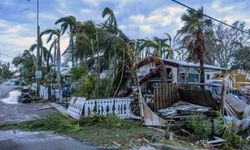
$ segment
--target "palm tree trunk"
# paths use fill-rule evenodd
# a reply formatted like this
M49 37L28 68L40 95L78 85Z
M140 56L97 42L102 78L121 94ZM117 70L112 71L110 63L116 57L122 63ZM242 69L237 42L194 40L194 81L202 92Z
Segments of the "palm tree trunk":
M123 55L122 60L123 58L122 63L122 70L120 80L118 86L116 88L115 92L113 96L114 97L118 94L122 81L123 77L124 77L125 63L125 51L123 48Z
M97 74L97 94L99 99L100 94L99 89L100 91L99 87L100 89L100 72L101 68L100 64L101 66L100 59L100 55L99 57L100 53L99 45L99 41L98 36L96 31L96 41L97 55L97 60L98 66L97 70L98 68L97 72L98 76Z
M200 57L200 83L205 83L205 77L204 64L204 54L202 51L200 54L201 59Z
M61 58L60 54L61 56L60 51L60 37L58 37L58 41L57 54L57 83L60 83L61 82L60 73Z
M204 63L204 54L205 50L204 39L203 33L201 29L200 28L197 32L197 43L195 44L198 44L198 48L197 46L199 54L197 55L199 55L200 69L200 83L205 83L205 78ZM200 86L203 88L204 90L204 86Z
M54 70L55 72L56 70L56 64L57 60L56 62L57 52L57 48L55 43L54 45L54 51L53 60L54 68L53 66Z
M70 36L71 40L70 38L71 45L71 49L72 53L71 51L72 61L71 59L72 63L72 67L75 67L75 63L74 52L75 48L74 50L74 38L71 32L71 38Z

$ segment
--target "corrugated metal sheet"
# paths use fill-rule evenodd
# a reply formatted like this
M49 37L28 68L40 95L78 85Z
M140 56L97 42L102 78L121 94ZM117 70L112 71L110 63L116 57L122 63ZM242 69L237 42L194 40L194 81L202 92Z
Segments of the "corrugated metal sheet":
M238 113L243 113L245 109L245 108L247 105L245 102L236 97L232 94L227 94L225 98L228 104Z

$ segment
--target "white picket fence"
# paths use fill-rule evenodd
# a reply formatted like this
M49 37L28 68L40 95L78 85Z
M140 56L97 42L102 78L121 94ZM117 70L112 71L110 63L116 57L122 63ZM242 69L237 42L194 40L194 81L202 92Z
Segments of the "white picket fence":
M48 88L42 85L40 85L40 89L39 94L40 98L45 99L43 100L48 100ZM61 99L62 98L60 93L59 89L55 90L51 90L51 93L52 97L54 94L56 98ZM36 83L32 83L31 88L32 90L36 91L37 87L37 84Z
M113 114L118 116L122 118L129 118L134 115L132 114L130 105L132 99L126 98L120 98L100 99L95 99L87 100L84 98L72 98L69 106L67 110L68 114L73 117L77 119L78 119L82 116L84 117L88 116L99 115L105 116L108 114Z
M35 91L37 88L37 84L36 83L32 83L31 88L31 89Z
M40 93L39 91L40 98L45 99L43 100L48 100L48 88L44 86L40 85Z
M52 89L51 92L51 96L53 96L57 99L62 100L62 91L58 89Z

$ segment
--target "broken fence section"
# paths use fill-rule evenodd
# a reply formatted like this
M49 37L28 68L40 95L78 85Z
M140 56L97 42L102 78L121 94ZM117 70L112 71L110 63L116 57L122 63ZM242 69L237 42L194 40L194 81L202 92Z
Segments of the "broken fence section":
M44 100L48 100L48 88L44 86L40 85L40 93L39 91L40 98L42 98Z
M100 115L105 116L108 114L113 114L118 116L122 118L130 118L134 116L131 111L131 106L130 108L131 100L133 99L125 98L121 98L101 99L97 99L87 100L84 98L79 97L77 98L72 98L68 108L67 111L69 115L76 119L80 119L81 116L85 117L86 116Z
M155 83L154 86L154 110L157 111L157 110L171 106L178 101L178 96L177 85L174 83Z
M48 100L49 96L48 92L48 90L49 92L48 87L41 85L40 84L39 97L42 98L44 100ZM59 89L51 89L51 96L57 99L62 100L62 93L61 95L62 91ZM37 90L37 85L36 83L32 83L31 88L34 92L35 91Z

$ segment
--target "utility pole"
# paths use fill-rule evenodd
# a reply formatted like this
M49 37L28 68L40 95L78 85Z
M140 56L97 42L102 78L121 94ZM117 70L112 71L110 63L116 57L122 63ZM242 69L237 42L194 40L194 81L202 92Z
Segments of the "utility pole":
M35 1L37 2L37 56L36 61L37 59L36 68L36 72L35 74L37 86L37 95L39 94L40 86L40 80L39 82L40 75L37 74L41 74L41 71L39 70L40 68L40 56L39 52L40 46L40 39L39 35L40 37L40 33L39 18L39 0Z

